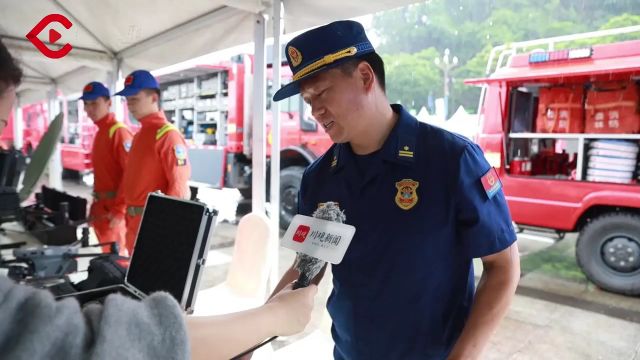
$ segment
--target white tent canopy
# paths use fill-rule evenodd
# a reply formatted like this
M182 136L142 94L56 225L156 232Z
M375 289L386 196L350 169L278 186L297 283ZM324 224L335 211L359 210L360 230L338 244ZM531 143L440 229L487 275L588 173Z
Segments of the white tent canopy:
M16 57L21 60L25 70L25 82L19 90L22 103L45 98L53 85L64 93L76 93L87 81L96 80L113 83L113 74L119 63L124 74L134 69L156 69L253 40L255 15L261 13L270 14L272 5L270 1L246 0L191 0L182 2L167 0L138 0L122 1L118 0L88 1L66 0L0 0L0 13L4 14L0 28L0 36ZM328 0L320 2L307 0L284 0L284 32L288 33L315 26L337 19L354 17L415 2L414 0L376 1L358 0L346 2L337 0ZM39 38L53 50L61 44L69 43L74 47L70 54L61 59L50 59L41 54L24 36L45 16L54 13L65 15L74 25L68 30L58 23L53 23L45 28L53 28L63 36L55 45L48 44L48 31L41 31ZM269 25L266 36L271 36L272 31Z
M265 95L265 38L273 36L275 26L266 26L265 17L272 19L273 9L283 9L284 33L291 33L340 19L352 18L413 3L417 0L326 0L322 1L302 0L196 0L182 1L158 0L0 0L0 13L3 19L0 25L0 37L14 55L20 60L25 71L25 78L18 91L19 102L23 104L56 96L57 91L67 94L77 93L88 81L100 81L111 84L112 88L123 75L135 69L157 69L234 46L254 41L256 45L252 121L253 211L264 211L265 199L266 153L264 127ZM66 16L73 24L70 30L55 22L45 28L57 30L63 36L54 44L48 44L48 31L42 31L38 36L51 50L69 42L74 48L68 55L60 59L48 59L26 39L26 35L44 16L57 13ZM52 160L50 168L50 186L61 187L61 167L59 150ZM273 120L272 162L279 165L279 122L276 113ZM278 210L276 201L272 213L274 246L277 250L278 226ZM276 256L272 255L271 287L274 283L277 267ZM272 189L279 189L279 177L272 175ZM17 139L22 133L19 125L13 128ZM50 112L55 113L55 101L51 101ZM280 48L277 39L274 48ZM275 165L272 174L279 170ZM19 110L15 115L20 118Z

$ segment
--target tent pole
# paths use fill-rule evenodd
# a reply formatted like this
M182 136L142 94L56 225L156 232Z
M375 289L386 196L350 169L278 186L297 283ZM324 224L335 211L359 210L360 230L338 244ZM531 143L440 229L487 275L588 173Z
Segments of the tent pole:
M260 13L255 15L254 26L254 44L255 42L254 59L253 107L252 132L253 136L252 141L252 211L258 213L265 213L266 181L266 165L265 124L264 120L265 110L266 84L266 59L265 48L266 26L266 18L264 14Z
M272 258L269 262L270 266L269 279L269 290L273 291L279 280L278 268L279 252L279 241L280 229L279 225L280 217L280 150L281 146L280 127L280 102L272 102L272 98L265 101L271 101L272 118L271 131L272 144L271 142L270 193L271 217L271 231L272 229L270 252ZM274 38L273 47L273 56L272 67L273 73L272 86L273 92L280 88L281 84L281 65L282 60L280 48L281 48L282 22L282 0L273 0L273 34Z

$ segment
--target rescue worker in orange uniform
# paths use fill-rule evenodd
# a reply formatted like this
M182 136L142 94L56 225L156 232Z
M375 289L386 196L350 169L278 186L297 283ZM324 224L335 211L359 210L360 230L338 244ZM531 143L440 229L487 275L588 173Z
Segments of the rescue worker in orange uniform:
M141 128L134 137L123 181L124 197L127 208L126 219L127 226L126 237L126 248L132 253L147 196L151 192L159 191L167 195L187 199L191 196L188 184L191 170L187 155L187 150L185 141L178 129L168 122L163 112L160 108L160 93L158 81L147 70L137 70L128 75L125 79L125 88L116 94L126 97L128 108L131 113L141 124Z
M131 131L121 122L116 119L114 113L110 112L111 101L109 91L101 82L91 82L84 87L80 100L83 100L85 112L98 128L92 148L91 158L94 170L94 183L93 200L90 210L90 220L99 242L117 242L121 255L126 255L125 240L125 205L122 188L122 179L133 137ZM103 246L102 250L106 253L110 251L110 246Z

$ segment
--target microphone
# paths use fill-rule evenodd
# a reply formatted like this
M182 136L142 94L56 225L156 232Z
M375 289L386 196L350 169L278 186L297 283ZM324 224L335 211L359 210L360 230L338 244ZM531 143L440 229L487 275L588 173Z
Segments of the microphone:
M298 252L293 267L299 271L300 275L293 285L293 290L309 286L311 282L319 273L326 263L339 264L342 260L355 232L354 226L344 224L346 217L336 202L327 202L319 205L311 217L300 215L295 216L282 240L282 246ZM275 336L263 342L232 358L232 360L237 360L277 338Z
M298 252L295 260L294 267L300 273L299 277L293 285L293 289L307 287L318 274L327 262L300 252ZM327 202L322 204L316 209L312 215L315 218L339 223L343 224L346 218L344 213L335 202Z

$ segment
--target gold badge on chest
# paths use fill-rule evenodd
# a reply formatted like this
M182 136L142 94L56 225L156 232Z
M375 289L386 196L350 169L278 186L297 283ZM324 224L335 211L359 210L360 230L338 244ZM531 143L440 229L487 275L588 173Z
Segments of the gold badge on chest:
M404 210L408 210L412 208L417 204L418 200L417 189L420 183L411 179L403 179L395 183L397 189L397 193L395 197L395 202L400 208Z

